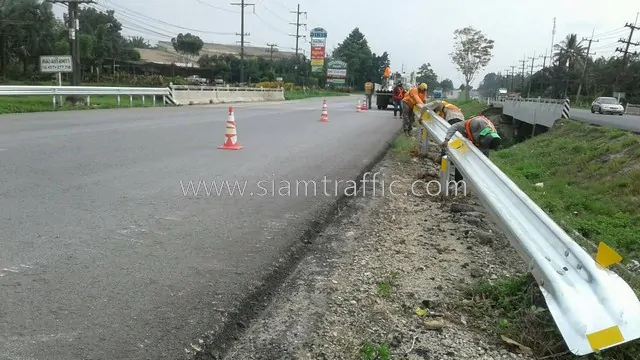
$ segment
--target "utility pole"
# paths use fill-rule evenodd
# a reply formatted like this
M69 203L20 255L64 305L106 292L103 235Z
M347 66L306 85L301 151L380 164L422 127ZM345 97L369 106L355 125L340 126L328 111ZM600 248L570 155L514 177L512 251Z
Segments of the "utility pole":
M581 76L579 85L576 97L576 104L579 104L582 86L585 81L586 73L587 68L590 55L595 55L595 53L590 53L590 50L592 42L599 42L599 40L593 40L594 33L595 29L592 30L592 35L590 39L583 38L582 41L588 40L588 46L585 58L582 75Z
M240 34L236 33L236 35L241 35L240 46L240 61L241 59L240 83L244 83L244 48L245 42L243 37L248 36L251 34L245 34L244 29L244 23L245 7L249 6L253 6L254 14L255 12L255 4L251 3L246 3L245 0L241 0L241 3L231 3L231 5L236 6L240 6L241 10L241 30Z
M294 36L296 38L296 42L295 49L296 59L298 59L299 45L299 38L304 37L306 38L306 36L299 33L300 26L305 26L305 30L306 28L306 24L301 24L300 21L300 14L304 14L306 19L307 12L301 12L300 9L300 4L297 5L297 10L295 11L290 11L291 13L295 13L296 15L296 23L290 23L291 25L295 25L296 27L296 35L290 34L290 36Z
M545 54L543 57L543 63L542 67L543 73L541 77L540 84L540 93L542 97L543 91L544 71L544 70L546 66L546 60L548 56L545 50Z
M531 97L530 96L532 81L534 65L534 62L536 58L535 55L535 50L534 53L533 57L528 58L531 60L531 68L529 82L528 87L527 98Z
M511 91L515 93L514 81L515 75L515 65L512 65L511 68L512 69L511 74Z
M626 45L624 52L621 48L616 48L615 52L620 52L624 54L623 57L623 62L622 67L618 75L616 82L616 87L617 87L620 76L623 74L627 66L630 45L639 46L640 43L631 42L633 35L634 31L640 29L640 27L638 27L634 24L626 23L625 26L630 28L630 34L627 40L622 39L622 38L617 41Z
M556 17L554 17L553 20L553 25L552 36L550 52L550 64L552 64L553 60L553 56L554 42L556 31Z
M94 3L94 0L46 0L51 3L60 3L68 5L68 14L69 22L68 26L69 36L69 42L70 54L72 57L73 71L71 79L71 86L80 86L82 72L79 46L79 36L77 36L79 29L79 25L78 14L79 4L85 4Z
M274 52L278 52L279 50L275 47L279 46L276 44L267 44L270 48L271 49L266 51L270 52L270 61L273 62L273 56Z
M526 58L526 54L523 58L523 60L520 60L518 61L522 63L522 70L521 87L520 91L521 93L521 97L524 90L524 82L525 70Z
M506 87L508 92L509 90L509 69L505 69L507 70L504 70L505 74L506 74L504 78L505 85L505 89Z

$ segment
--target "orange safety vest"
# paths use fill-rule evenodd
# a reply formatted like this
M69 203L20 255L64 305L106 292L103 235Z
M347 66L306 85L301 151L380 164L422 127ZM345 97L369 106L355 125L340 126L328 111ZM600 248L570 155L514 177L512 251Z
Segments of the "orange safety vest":
M474 143L474 145L478 146L481 144L475 140L470 127L471 121L474 118L470 119L465 122L465 128L467 135L468 139ZM496 129L492 122L488 119L485 118L488 125L493 131L496 131Z
M403 98L403 102L404 101L413 108L417 103L414 97L416 97L421 100L420 104L426 101L426 90L424 93L420 94L417 87L413 87L407 92Z

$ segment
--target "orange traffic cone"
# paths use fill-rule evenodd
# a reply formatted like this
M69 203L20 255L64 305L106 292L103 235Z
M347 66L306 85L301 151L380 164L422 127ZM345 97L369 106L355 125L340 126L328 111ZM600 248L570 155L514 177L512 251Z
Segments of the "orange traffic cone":
M328 114L326 100L327 99L323 100L323 106L322 110L321 117L320 121L323 122L329 122L328 118Z
M239 145L237 135L235 121L234 116L233 107L230 106L228 110L229 112L227 123L226 125L225 142L224 144L218 147L218 149L233 150L239 150L245 148Z
M366 99L363 99L362 105L361 106L361 110L368 110L367 104L366 103Z
M356 112L361 112L361 106L359 101L357 101L356 108Z

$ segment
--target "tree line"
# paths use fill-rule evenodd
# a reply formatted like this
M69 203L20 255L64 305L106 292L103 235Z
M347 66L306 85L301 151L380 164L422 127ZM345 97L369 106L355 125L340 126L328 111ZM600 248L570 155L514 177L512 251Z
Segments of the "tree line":
M624 102L633 103L640 103L640 55L630 53L625 65L621 56L595 57L587 54L587 47L579 41L577 34L570 34L554 46L553 58L550 64L532 74L527 72L513 75L490 73L485 76L479 88L484 97L494 96L498 88L506 88L511 92L520 93L522 97L570 98L574 105L588 105L598 96L613 96L614 92L620 92L625 94Z

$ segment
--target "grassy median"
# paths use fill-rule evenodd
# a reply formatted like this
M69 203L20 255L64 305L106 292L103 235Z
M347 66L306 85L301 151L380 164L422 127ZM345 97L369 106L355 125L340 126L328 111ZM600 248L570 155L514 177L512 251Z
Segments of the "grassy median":
M91 106L83 105L72 106L64 103L65 96L61 97L63 106L60 106L60 101L56 98L56 106L54 109L51 96L8 96L0 97L0 114L24 113L54 111L75 110L102 109L124 107L129 107L129 96L121 96L121 105L118 107L117 96L111 96L104 95L100 96L91 96ZM138 107L148 107L153 106L153 98L150 96L145 96L145 101L144 105L141 96L134 96L133 101L131 106ZM156 97L156 106L163 106L162 97Z
M315 89L309 90L285 90L285 95L284 93L285 100L296 100L308 98L319 97L346 96L350 95L347 93L332 91L323 90Z

